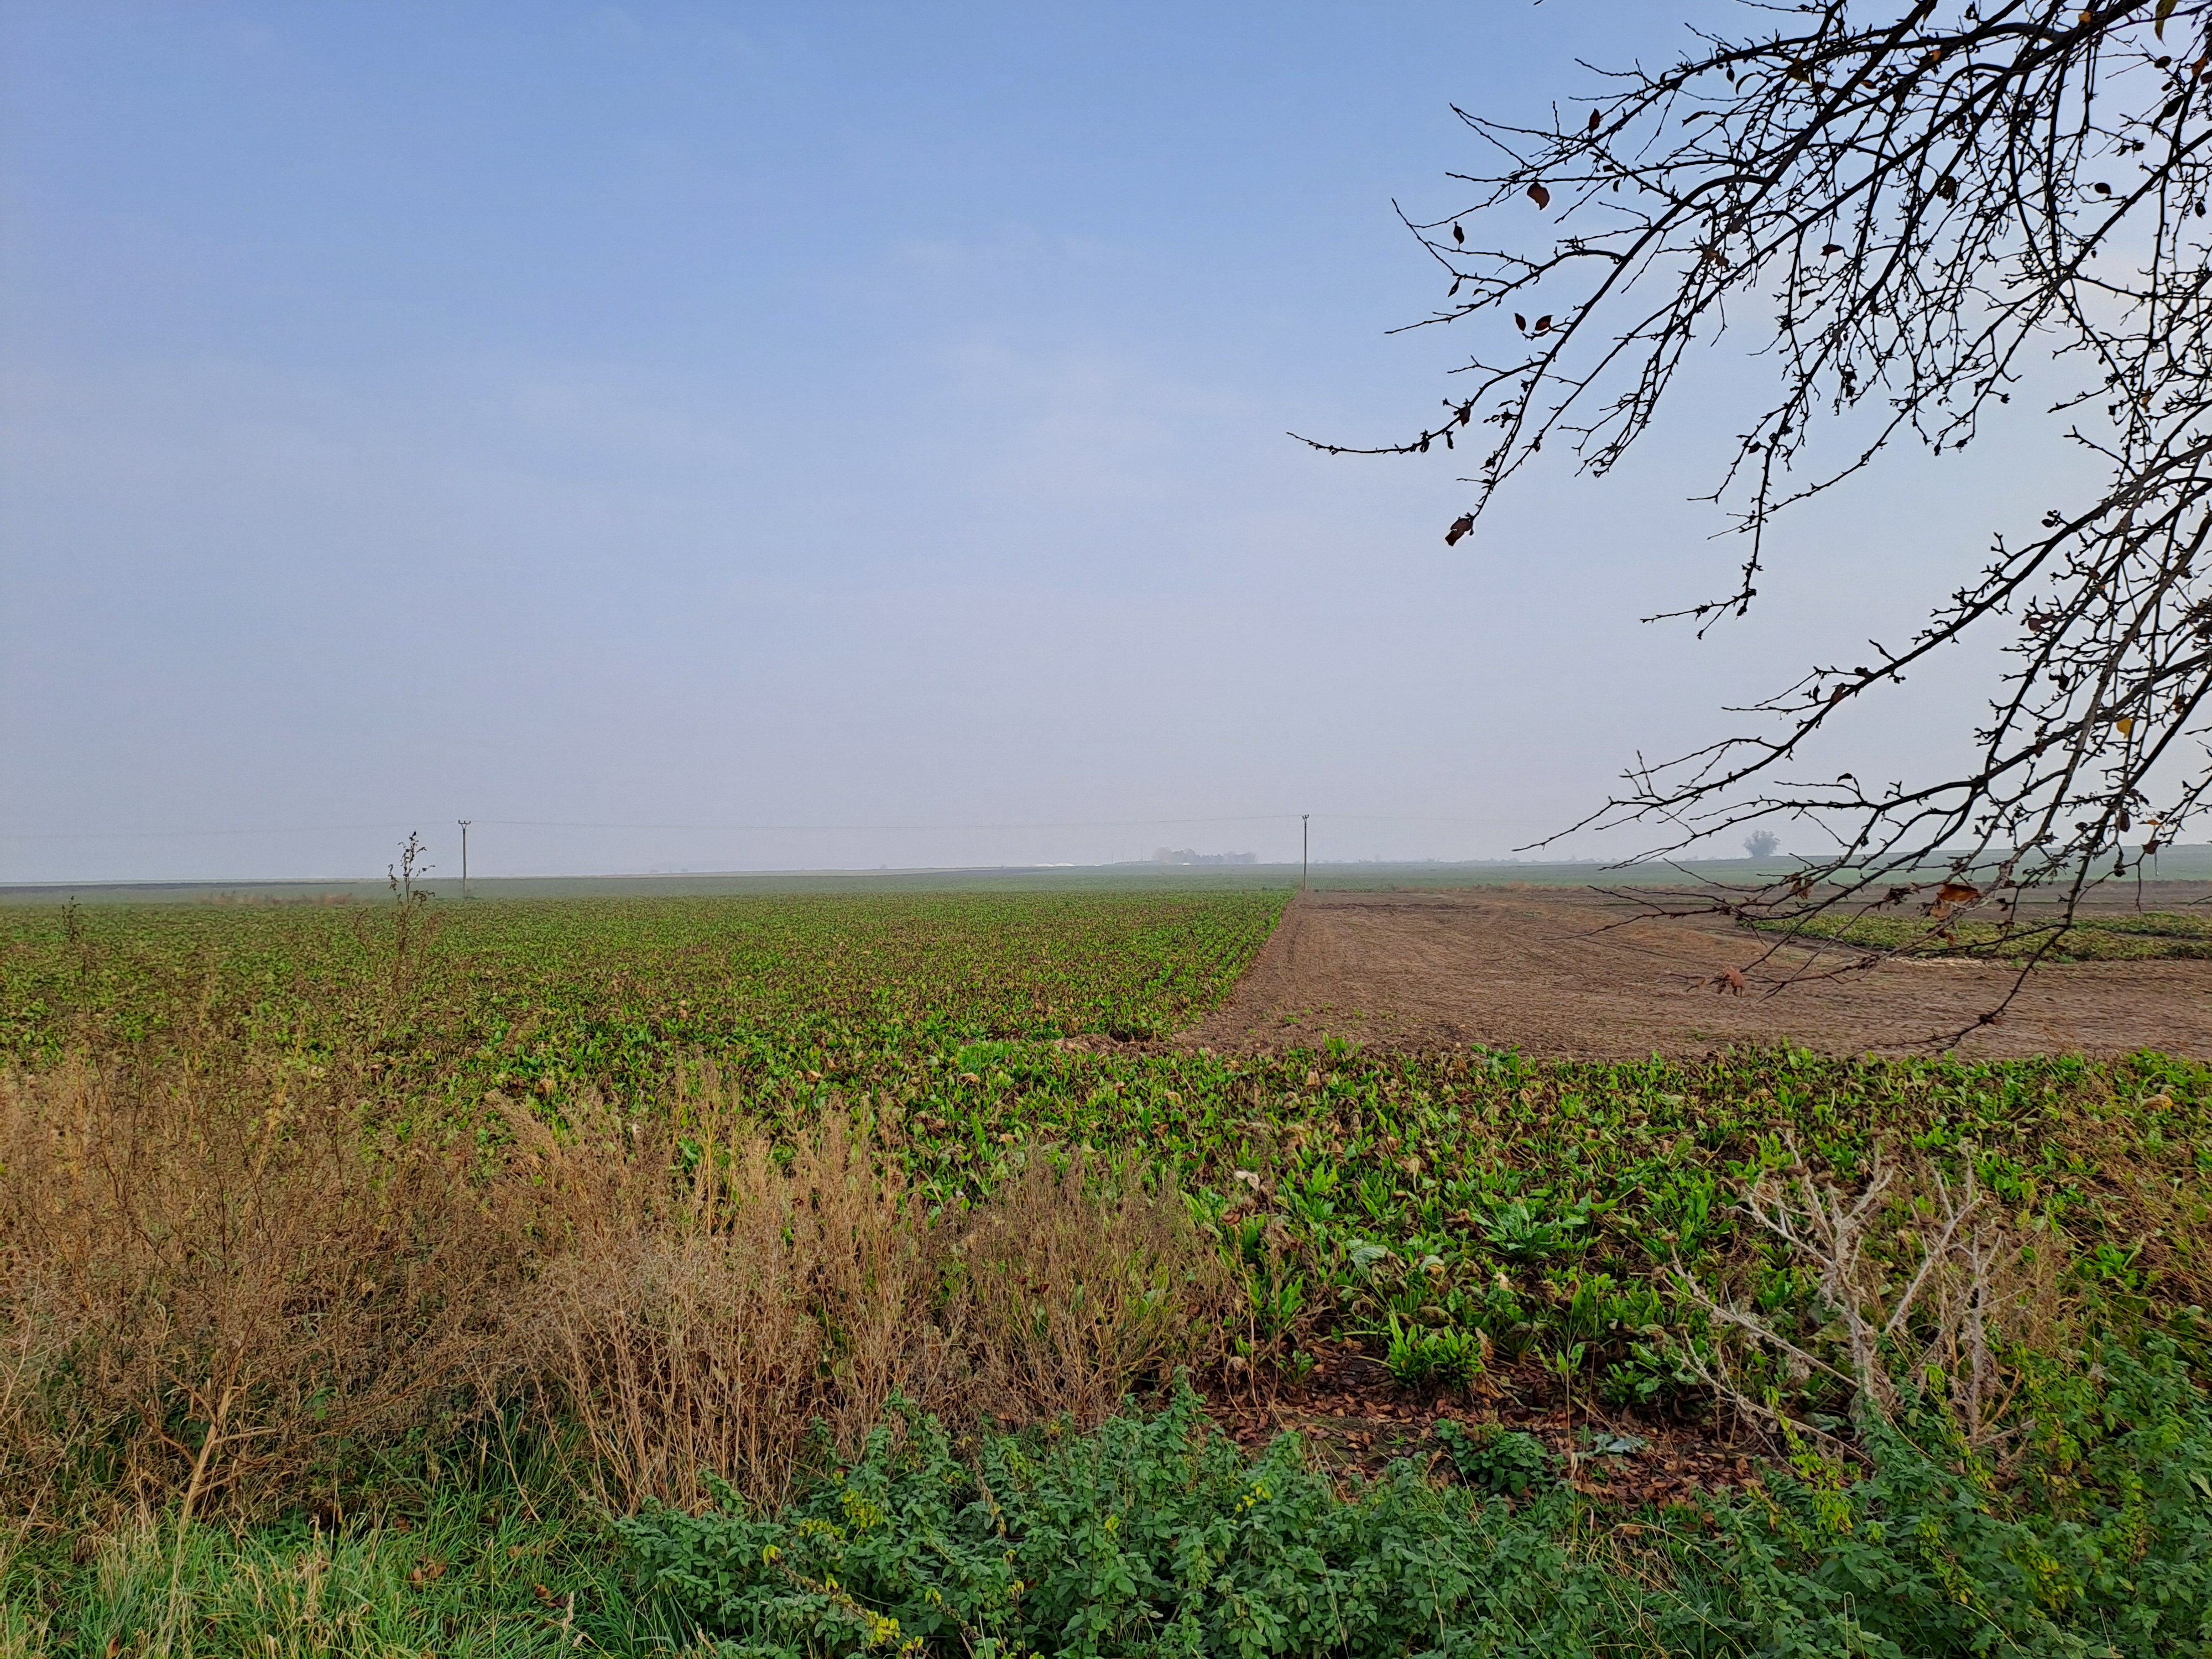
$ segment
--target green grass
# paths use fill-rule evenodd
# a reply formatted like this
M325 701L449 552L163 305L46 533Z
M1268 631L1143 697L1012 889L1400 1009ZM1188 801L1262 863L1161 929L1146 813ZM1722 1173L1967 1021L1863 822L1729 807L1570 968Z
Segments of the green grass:
M1760 924L1767 931L1790 931L1881 951L1900 951L1914 956L2021 961L2048 946L2044 960L2060 963L2174 958L2212 961L2212 912L2146 912L2079 915L2072 925L2056 933L2031 924L2008 928L1994 921L1966 919L1942 924L1916 915L1823 914L1798 922Z
M18 1555L4 1583L4 1607L21 1652L78 1656L184 1654L247 1659L330 1655L441 1656L471 1659L575 1651L579 1626L611 1635L629 1620L621 1549L606 1522L579 1502L542 1455L518 1471L495 1462L386 1473L373 1503L343 1514L313 1504L250 1528L177 1521L172 1513L129 1521L94 1538L50 1540ZM0 1623L0 1654L8 1653L9 1623ZM652 1645L642 1626L632 1651Z

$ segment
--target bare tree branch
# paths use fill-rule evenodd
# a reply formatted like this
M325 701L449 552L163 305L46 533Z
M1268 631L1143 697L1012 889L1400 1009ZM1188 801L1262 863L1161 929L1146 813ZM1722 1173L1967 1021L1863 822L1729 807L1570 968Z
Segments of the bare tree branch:
M1975 906L2021 928L2018 955L2039 962L2092 883L2127 873L2201 813L2212 785L2212 726L2197 724L2212 692L2212 580L2201 563L2212 525L2212 58L2205 33L2212 0L1878 0L1747 7L1763 33L1693 35L1694 49L1668 68L1599 71L1583 106L1531 127L1460 112L1491 162L1457 176L1475 191L1465 212L1410 228L1450 280L1446 306L1409 327L1462 324L1485 335L1442 419L1389 444L1315 446L1347 454L1476 450L1475 497L1450 534L1455 544L1550 442L1594 476L1609 471L1662 416L1690 346L1771 315L1754 343L1776 378L1723 460L1711 499L1748 545L1735 589L1666 614L1706 627L1752 606L1776 516L1864 471L1900 440L1942 453L1964 448L2039 362L2075 380L2046 414L2104 472L2101 495L2045 514L2033 540L1996 539L1978 576L1930 606L1915 635L1853 665L1820 665L1748 710L1758 727L1624 773L1625 789L1561 834L1641 823L1662 831L1648 856L1668 856L1738 827L1790 819L1821 826L1835 848L1792 878L1727 900L1747 920L1794 923L1830 910L1917 905L1934 939ZM1810 742L1875 686L1898 682L1946 646L1997 635L2008 661L1972 732L1974 760L1954 776L1911 784L1796 775ZM1816 468L1812 438L1824 429L1847 441L1842 457ZM2030 927L2017 902L2039 888L2059 902Z

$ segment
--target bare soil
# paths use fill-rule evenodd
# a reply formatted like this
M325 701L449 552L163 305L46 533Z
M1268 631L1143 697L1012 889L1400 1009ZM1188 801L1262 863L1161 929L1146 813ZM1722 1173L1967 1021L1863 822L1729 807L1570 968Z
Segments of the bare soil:
M1864 972L1848 969L1862 954L1847 947L1769 952L1774 941L1720 917L1648 918L1642 903L1584 889L1490 887L1437 891L1332 891L1301 895L1229 1001L1181 1040L1223 1051L1310 1047L1330 1035L1393 1048L1483 1044L1553 1057L1608 1060L1699 1056L1723 1048L1786 1043L1827 1054L1900 1053L1948 1047L1966 1056L1999 1057L2063 1052L2107 1056L2145 1048L2212 1057L2212 961L2137 961L2080 963L2039 968L1993 1025L1976 1022L2004 1002L2016 975L1999 964L1892 959ZM2167 883L2145 888L2142 908L2168 910L2208 897L2212 884ZM2133 886L2100 897L2098 908L2136 906Z
M1318 1338L1304 1345L1319 1362L1311 1377L1294 1385L1273 1377L1253 1379L1247 1386L1218 1385L1209 1393L1208 1409L1216 1424L1255 1456L1285 1431L1301 1434L1310 1455L1337 1476L1379 1474L1395 1458L1423 1458L1440 1474L1450 1468L1435 1436L1437 1422L1449 1419L1467 1427L1486 1423L1532 1434L1556 1455L1561 1474L1580 1491L1622 1504L1668 1504L1739 1486L1754 1476L1757 1446L1735 1436L1736 1425L1723 1414L1703 1422L1597 1409L1588 1401L1560 1396L1555 1382L1532 1362L1480 1376L1465 1389L1448 1392L1403 1389L1353 1340ZM1583 1449L1588 1431L1599 1428L1644 1443L1638 1451L1597 1457Z

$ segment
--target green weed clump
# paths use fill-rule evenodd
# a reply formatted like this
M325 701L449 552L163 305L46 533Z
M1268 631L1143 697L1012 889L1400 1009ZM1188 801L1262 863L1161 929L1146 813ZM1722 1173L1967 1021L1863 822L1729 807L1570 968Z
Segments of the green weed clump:
M1539 1439L1527 1432L1502 1431L1493 1424L1472 1431L1448 1419L1438 1421L1435 1432L1460 1478L1470 1485L1498 1496L1519 1498L1551 1483L1558 1477L1554 1457Z
M872 1435L862 1456L781 1512L649 1510L617 1524L642 1566L639 1597L662 1610L671 1635L748 1659L833 1654L1306 1655L1695 1653L1699 1655L2167 1654L2202 1650L2212 1622L2212 1413L2166 1346L2104 1354L2102 1379L2069 1376L2011 1482L1931 1453L1903 1431L1875 1437L1866 1474L1846 1486L1812 1457L1741 1498L1611 1528L1594 1525L1526 1435L1455 1446L1470 1484L1439 1488L1408 1462L1345 1495L1285 1436L1255 1462L1205 1430L1199 1401L1186 1389L1157 1418L1128 1417L1061 1443L986 1436L972 1461L957 1458L941 1428L911 1413Z

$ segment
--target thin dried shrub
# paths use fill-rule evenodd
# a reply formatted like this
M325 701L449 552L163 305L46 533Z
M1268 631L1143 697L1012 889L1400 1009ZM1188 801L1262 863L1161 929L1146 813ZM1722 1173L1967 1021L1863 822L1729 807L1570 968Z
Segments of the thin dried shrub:
M1773 1358L1798 1382L1821 1373L1849 1391L1851 1412L1863 1432L1874 1419L1893 1428L1911 1411L1940 1416L1953 1449L1978 1458L2018 1439L2022 1425L2009 1411L2021 1382L2018 1355L2063 1352L2072 1343L2059 1281L2064 1241L2048 1220L2006 1215L1977 1182L1970 1148L1955 1178L1922 1158L1902 1170L1879 1144L1865 1185L1850 1194L1796 1162L1785 1171L1765 1170L1744 1194L1742 1211L1816 1278L1816 1308L1826 1322L1816 1332L1785 1330L1778 1320L1714 1297L1684 1273L1677 1280L1717 1324ZM1704 1364L1708 1382L1745 1416L1801 1434L1814 1431L1782 1409L1778 1389L1747 1384L1723 1342Z
M404 1431L441 1407L495 1334L518 1277L517 1240L471 1190L464 1154L372 1132L360 1107L313 1071L202 1052L192 1061L144 1069L76 1060L48 1073L0 1078L0 1292L6 1342L0 1375L0 1494L27 1514L54 1501L76 1475L81 1495L156 1503L178 1494L186 1514L220 1502L242 1505L298 1482L343 1442Z
M1086 1426L1107 1418L1133 1388L1217 1354L1227 1279L1173 1186L1136 1173L1101 1183L1080 1158L1060 1172L1039 1156L1005 1189L969 1210L933 1219L885 1150L832 1112L779 1151L708 1066L659 1126L625 1121L592 1103L560 1133L520 1107L509 1107L518 1150L513 1170L532 1183L547 1261L520 1311L512 1354L528 1369L547 1419L580 1430L605 1498L628 1509L649 1498L690 1506L708 1499L710 1474L767 1505L782 1499L802 1466L809 1424L819 1422L841 1455L855 1456L895 1394L957 1422L987 1413L1016 1423L1067 1414Z
M593 1106L562 1136L519 1107L510 1113L520 1148L514 1170L537 1183L549 1262L535 1281L517 1327L515 1356L528 1367L548 1417L580 1428L605 1497L628 1508L647 1497L686 1504L703 1498L702 1471L720 1476L763 1503L785 1495L810 1420L823 1421L840 1449L854 1452L894 1390L937 1404L945 1397L949 1357L931 1318L933 1281L927 1231L896 1170L833 1115L781 1159L709 1086L671 1126L627 1125Z
M895 1394L956 1420L1105 1418L1132 1388L1217 1352L1224 1278L1176 1190L1142 1176L1101 1184L1081 1161L1058 1173L1041 1157L997 1199L935 1221L886 1151L834 1110L778 1147L708 1067L650 1118L629 1118L588 1097L556 1125L507 1100L505 1144L488 1156L474 1135L446 1146L380 1129L374 1105L316 1072L207 1043L160 1068L75 1060L49 1073L0 1080L0 1499L20 1515L106 1503L243 1512L290 1497L380 1441L520 1397L586 1449L586 1480L611 1504L700 1501L709 1473L769 1503L786 1494L817 1420L842 1454L855 1454Z
M1086 1429L1113 1415L1134 1382L1167 1380L1178 1365L1207 1368L1224 1356L1234 1288L1220 1256L1198 1236L1181 1194L1164 1175L1138 1170L1105 1180L1079 1153L1061 1169L1044 1156L1032 1156L1015 1180L957 1221L948 1254L947 1321L971 1361L975 1404L1008 1421L1067 1416Z

